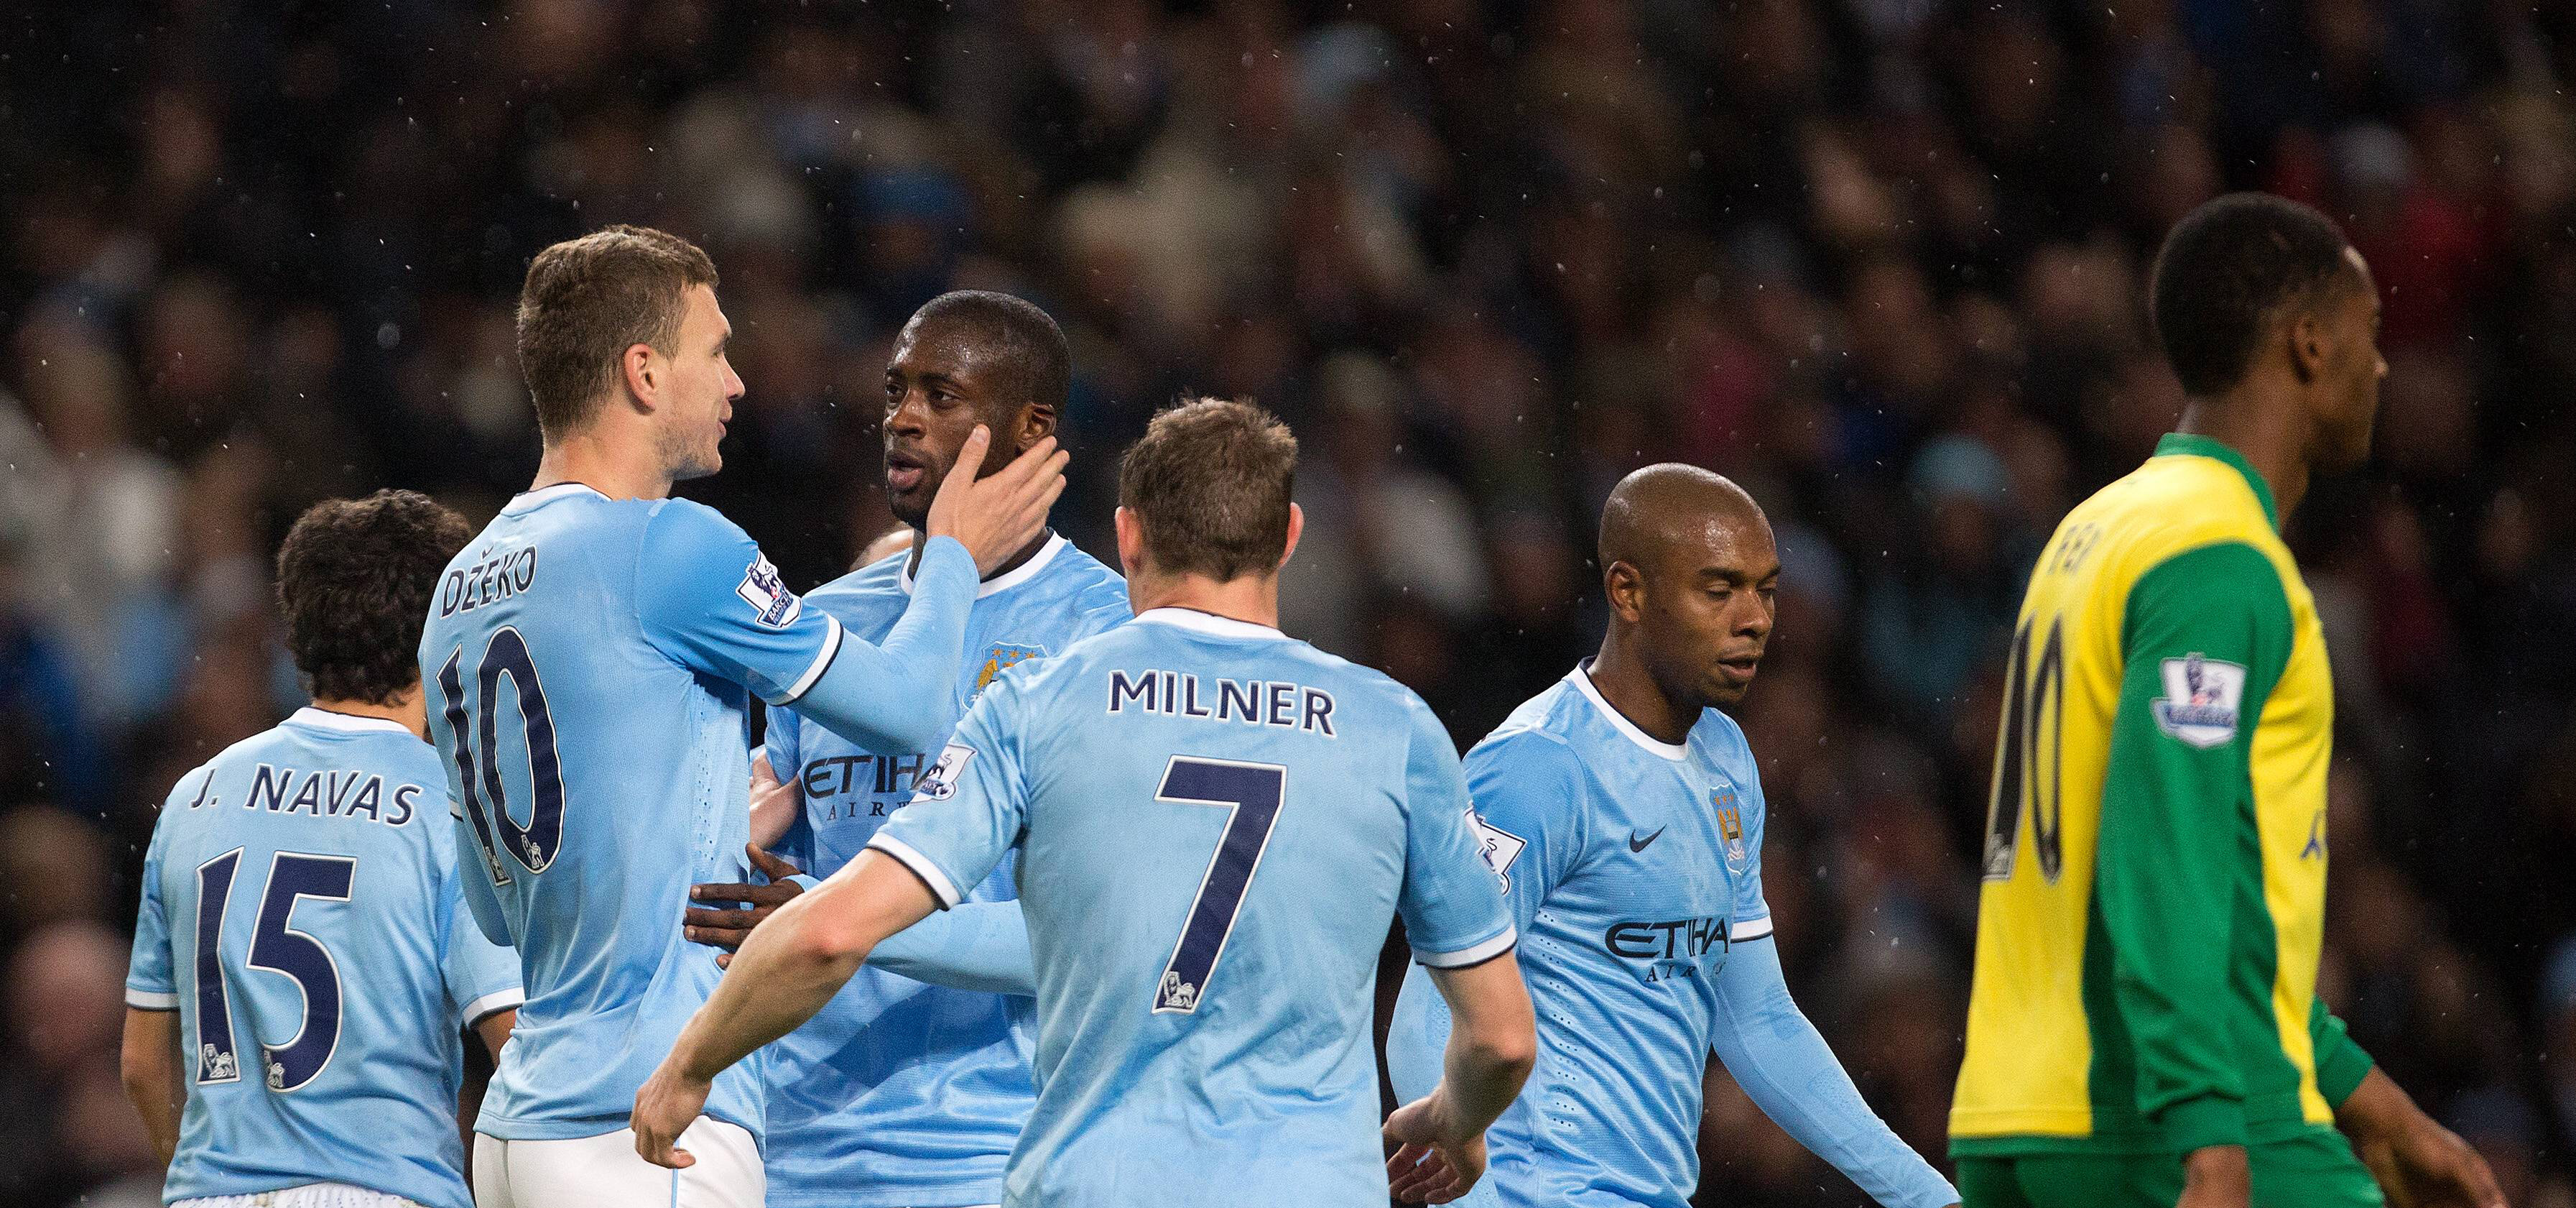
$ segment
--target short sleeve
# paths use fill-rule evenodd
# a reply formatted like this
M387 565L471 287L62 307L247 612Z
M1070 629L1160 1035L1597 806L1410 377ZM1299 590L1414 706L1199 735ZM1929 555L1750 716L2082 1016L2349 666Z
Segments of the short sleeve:
M986 878L1017 842L1025 819L1027 789L1020 753L1025 730L1023 689L1028 677L1002 677L977 700L933 765L916 780L912 800L893 814L867 845L901 861L929 886L944 908L953 907Z
M1437 968L1460 968L1488 960L1512 948L1518 934L1480 842L1465 777L1448 735L1427 707L1407 692L1405 703L1411 718L1405 779L1406 862L1399 908L1416 961Z
M1585 774L1571 749L1541 732L1523 730L1488 740L1469 752L1464 766L1475 805L1474 823L1483 859L1498 877L1517 927L1529 927L1549 892L1578 868L1588 833L1582 808Z
M452 895L443 975L462 1024L471 1027L495 1012L518 1007L524 1000L519 959L516 950L493 943L471 916L461 894Z
M674 660L701 673L744 684L772 705L785 705L801 697L827 670L844 641L840 622L820 609L806 609L746 533L711 508L679 499L660 506L646 522L637 563L633 599L645 638Z
M163 817L147 849L125 996L128 1007L146 1010L177 1010L179 1004L167 907L162 890L162 869L169 804L165 804ZM171 800L179 799L181 791L174 788ZM200 775L211 777L211 768Z

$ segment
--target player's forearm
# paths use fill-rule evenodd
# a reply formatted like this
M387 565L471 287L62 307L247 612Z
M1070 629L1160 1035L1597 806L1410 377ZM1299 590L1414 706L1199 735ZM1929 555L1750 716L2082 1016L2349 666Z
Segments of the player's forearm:
M881 644L848 640L823 676L795 704L799 712L867 750L921 751L938 738L961 661L967 620L979 580L973 559L956 540L939 536L925 545L909 607Z
M983 992L1029 996L1036 994L1032 956L1026 922L1020 903L1008 902L968 902L934 914L888 937L871 949L866 962L869 966L932 985Z
M883 938L927 915L937 904L914 875L878 852L868 852L812 891L792 899L752 933L735 956L717 990L683 1029L668 1063L689 1078L706 1082L750 1053L802 1025L833 997Z
M814 899L809 896L792 901L752 934L734 958L718 988L682 1031L671 1056L679 1071L696 1080L710 1080L757 1048L794 1030L824 1006L862 962L865 952L837 953L820 944L804 925Z
M1513 954L1507 953L1467 969L1431 969L1434 984L1452 1010L1452 1025L1444 1051L1442 1083L1438 1091L1462 1132L1481 1132L1503 1113L1517 1096L1535 1062L1537 1047L1533 1012Z
M1953 1186L1872 1112L1833 1053L1790 996L1778 961L1776 944L1766 940L1735 945L1717 978L1719 1015L1712 1033L1712 1047L1740 1087L1770 1119L1888 1208L1942 1208L1960 1201Z
M161 1162L166 1166L175 1154L185 1102L179 1063L178 1013L128 1008L120 1061L123 1084L143 1121Z

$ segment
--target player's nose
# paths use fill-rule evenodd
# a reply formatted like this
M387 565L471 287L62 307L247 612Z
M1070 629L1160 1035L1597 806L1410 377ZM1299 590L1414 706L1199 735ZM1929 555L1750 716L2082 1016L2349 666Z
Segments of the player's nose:
M898 397L888 413L885 425L889 431L916 434L925 430L925 408L922 404L920 391L907 389Z

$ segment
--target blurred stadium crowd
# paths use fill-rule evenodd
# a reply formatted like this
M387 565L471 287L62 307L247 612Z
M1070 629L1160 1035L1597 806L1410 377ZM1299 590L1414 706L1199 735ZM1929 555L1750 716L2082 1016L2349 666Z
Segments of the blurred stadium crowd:
M1114 454L1178 390L1253 395L1298 428L1309 534L1287 576L1289 630L1396 674L1471 741L1589 648L1599 628L1591 518L1611 483L1640 463L1683 458L1737 476L1768 506L1789 563L1775 650L1743 712L1772 800L1768 881L1793 985L1890 1123L1937 1157L1958 1051L2001 649L2029 559L2066 506L2143 457L2180 405L2142 325L2142 262L2167 224L2217 190L2261 186L2338 214L2384 283L2389 374L2375 467L2317 490L2293 528L2329 630L2341 707L2326 996L2397 1079L2487 1153L2517 1204L2567 1205L2576 1132L2576 419L2576 5L2424 0L2130 0L2116 5L1926 0L1209 0L954 0L953 4L624 0L401 0L363 5L105 0L28 8L0 24L0 859L15 925L0 952L0 1204L153 1203L159 1177L113 1071L133 879L159 798L177 774L298 703L268 593L270 552L304 504L393 484L431 491L482 518L529 479L538 446L513 357L512 301L528 255L612 220L664 225L715 254L745 380L722 477L685 488L744 523L801 589L830 577L884 527L874 429L889 336L914 306L946 287L1002 288L1040 301L1074 338L1069 533L1105 554ZM1856 1203L1859 1195L1725 1090L1711 1098L1703 1203L1749 1208Z

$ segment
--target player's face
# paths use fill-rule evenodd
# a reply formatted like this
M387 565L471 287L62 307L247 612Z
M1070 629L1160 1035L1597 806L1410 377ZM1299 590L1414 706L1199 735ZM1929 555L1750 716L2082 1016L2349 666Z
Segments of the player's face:
M1641 631L1652 673L1667 693L1704 707L1733 704L1742 698L1751 685L1774 624L1780 564L1767 522L1757 517L1710 517L1664 551L1663 565L1647 573Z
M2347 248L2344 253L2359 278L2359 288L2344 291L2323 316L2330 336L2329 353L2322 378L2321 450L2324 469L2337 471L2360 465L2368 456L2379 399L2379 387L2388 369L2377 343L2382 308L2371 272L2357 250Z
M668 381L660 396L658 442L670 477L675 481L711 475L722 467L720 444L732 414L732 402L742 396L746 388L726 357L732 327L718 306L711 286L699 285L688 290L686 308L673 349L666 362Z
M925 524L931 502L968 435L979 422L991 427L996 443L981 467L983 476L996 472L1037 437L1026 436L999 395L1013 381L989 346L955 324L914 319L899 334L885 378L884 461L889 508L897 518L917 529Z

